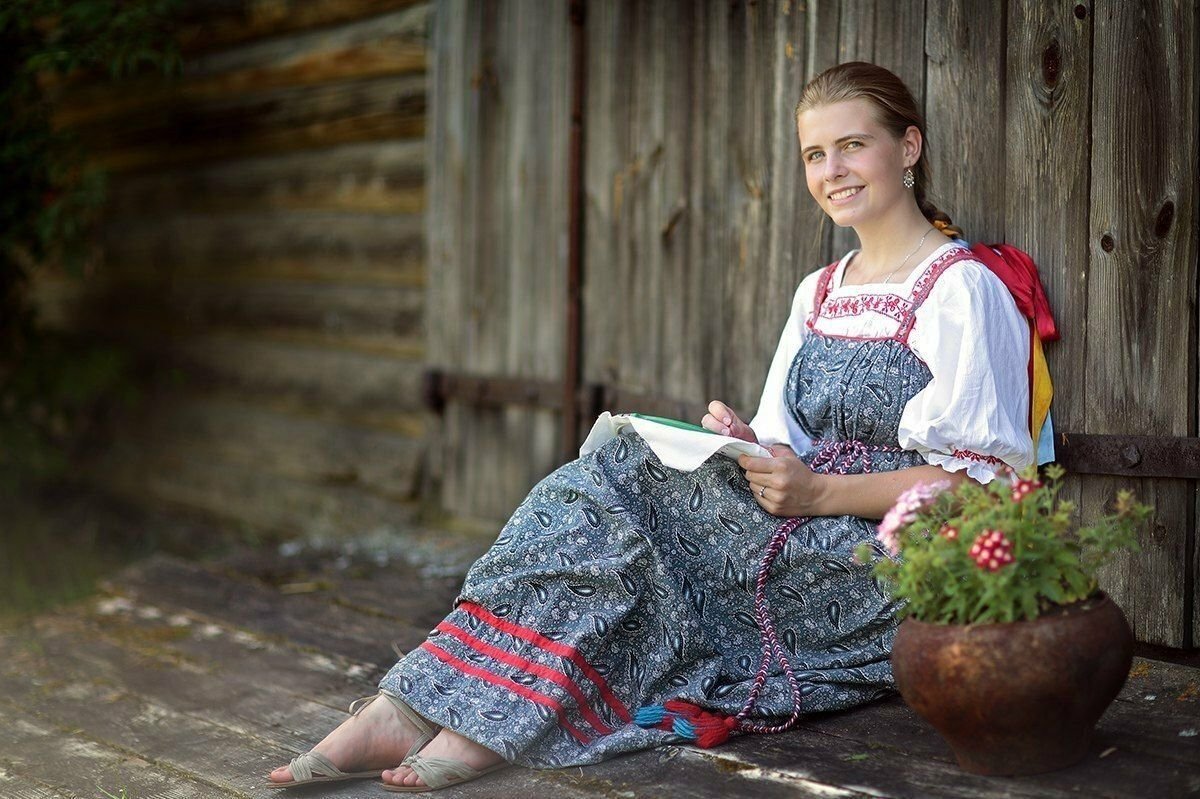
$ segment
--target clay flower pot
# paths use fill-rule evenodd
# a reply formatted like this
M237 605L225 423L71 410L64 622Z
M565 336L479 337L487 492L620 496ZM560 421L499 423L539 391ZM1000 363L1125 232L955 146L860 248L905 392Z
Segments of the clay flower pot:
M931 624L907 617L899 627L891 658L897 685L906 703L931 724L951 746L962 770L989 775L1026 775L1060 769L1079 762L1087 752L1094 725L1123 686L1132 662L1133 637L1121 609L1102 592L1032 621L969 625Z

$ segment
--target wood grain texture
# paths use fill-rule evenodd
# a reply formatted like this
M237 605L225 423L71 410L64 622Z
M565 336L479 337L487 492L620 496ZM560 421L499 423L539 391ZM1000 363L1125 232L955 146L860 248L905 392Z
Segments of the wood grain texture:
M425 72L425 30L428 23L429 5L423 5L289 37L276 37L251 44L189 58L179 79L157 77L137 78L117 84L95 81L83 84L68 84L56 101L54 124L69 128L104 122L115 123L125 116L244 93L349 80Z
M122 277L126 275L168 281L177 277L265 276L357 282L392 282L402 285L423 285L424 247L420 216L342 212L262 210L251 212L206 214L165 211L152 220L141 217L114 218L103 228L104 270Z
M838 63L865 61L877 64L890 70L902 80L912 93L918 108L928 111L925 94L926 60L926 3L907 0L902 2L842 0L837 15L829 17L830 27L820 27L815 34L820 38L827 38L837 42L837 59L831 62L823 52L822 70ZM825 233L820 259L822 265L838 259L848 251L859 246L858 236L851 227L838 227L827 218L822 220ZM941 186L942 175L934 168L931 196L936 196ZM930 156L936 151L930 147ZM926 147L931 144L927 136Z
M1004 66L1005 50L1004 5L986 0L931 0L926 7L927 20L925 46L927 58L925 102L932 184L927 196L935 205L946 210L970 241L1003 241L1005 236L1005 115Z
M1196 129L1179 121L1195 118L1192 65L1188 68L1186 54L1193 45L1194 15L1191 5L1175 3L1124 4L1096 3L1094 18L1094 59L1091 119L1092 133L1085 414L1086 432L1184 436L1195 434L1193 381L1184 377L1195 366L1192 318L1195 284L1192 225L1178 224L1195 218L1194 202ZM1118 557L1103 573L1101 582L1124 609L1139 640L1180 647L1184 639L1184 612L1186 544L1195 521L1194 485L1169 479L1122 481L1101 478L1085 481L1081 505L1085 519L1095 515L1120 487L1130 486L1155 509L1155 520L1142 540L1142 553Z
M112 218L126 218L169 210L178 213L200 213L283 210L373 212L399 216L424 212L425 146L422 140L389 140L337 146L326 149L219 162L190 168L127 176L114 186L107 208Z
M477 374L555 378L561 375L564 356L567 183L565 178L569 117L569 30L564 3L545 6L487 3L447 3L438 7L432 36L430 168L429 221L431 362L445 368ZM504 519L534 483L556 465L558 446L555 413L520 409L480 410L449 405L439 449L446 456L437 466L442 505L469 516Z
M79 127L77 136L96 153L96 164L113 172L158 169L184 164L300 150L371 140L421 137L424 132L426 87L424 75L401 75L266 90L243 94L225 95L136 111L117 120Z
M412 6L423 4L423 0L193 0L183 7L183 25L179 37L184 51L191 54L231 47L246 42L273 36L282 36L369 17Z
M1005 89L1006 194L1005 221L1007 242L1030 253L1036 263L1062 338L1045 348L1055 388L1052 416L1056 430L1079 431L1085 428L1085 405L1088 295L1087 291L1092 59L1091 55L1092 17L1086 13L1081 20L1071 6L1019 1L1009 2ZM1068 478L1060 497L1079 502L1082 488L1080 479Z

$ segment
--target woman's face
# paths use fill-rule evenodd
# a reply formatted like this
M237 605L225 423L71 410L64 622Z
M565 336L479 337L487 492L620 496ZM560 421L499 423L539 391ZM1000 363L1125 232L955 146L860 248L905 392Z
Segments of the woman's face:
M812 108L798 115L797 128L808 189L821 208L840 226L858 226L878 218L912 193L901 184L905 168L916 163L920 152L920 134L915 126L910 126L904 138L898 140L876 122L872 106L868 100L855 99Z

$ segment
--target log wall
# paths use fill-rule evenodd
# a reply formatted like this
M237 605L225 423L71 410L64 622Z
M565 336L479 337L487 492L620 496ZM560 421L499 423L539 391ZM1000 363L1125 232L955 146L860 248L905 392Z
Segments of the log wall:
M807 196L791 113L804 81L833 64L858 58L878 62L905 78L927 113L934 199L974 241L1009 241L1034 254L1065 338L1048 352L1057 387L1054 415L1059 431L1195 437L1197 429L1197 108L1195 8L1188 2L986 2L982 0L685 2L589 2L586 21L584 380L679 402L697 413L715 396L752 413L793 290L801 278L856 244L851 230L834 230ZM570 80L563 49L570 24L558 3L444 3L436 11L453 22L436 37L431 92L433 146L454 156L431 161L430 190L436 207L459 214L430 220L431 242L440 302L431 331L430 364L452 371L561 378L563 366L543 337L564 329L564 294L531 294L527 286L563 280L566 250L546 248L533 266L507 243L522 235L501 220L561 243L566 219L546 212L548 197L516 179L527 142L542 142L538 175L554 191L568 183L565 117L534 110L527 97L563 97ZM1200 633L1196 604L1196 482L1155 478L1132 485L1157 508L1157 519L1140 552L1107 568L1102 582L1126 608L1139 640L1190 647ZM456 441L444 455L454 506L503 518L558 460L553 424L529 426L529 412L459 409L449 415ZM1074 478L1067 489L1088 519L1124 483L1110 478ZM530 34L538 11L537 55L555 66L529 72L512 37ZM527 313L546 323L535 338L516 332ZM494 149L513 126L522 126L522 141ZM533 447L516 445L524 430L536 430ZM486 461L469 463L473 447L487 448Z
M83 467L91 480L137 503L166 504L217 517L240 528L286 536L344 537L397 529L417 517L431 426L419 400L425 345L427 271L424 241L428 4L409 0L315 0L275 2L195 0L184 5L184 76L174 81L148 79L116 88L102 84L73 85L59 98L57 122L77 132L110 172L111 202L101 231L102 259L84 284L43 275L35 287L46 320L79 333L113 339L146 360L155 378L133 413L116 424L113 445Z

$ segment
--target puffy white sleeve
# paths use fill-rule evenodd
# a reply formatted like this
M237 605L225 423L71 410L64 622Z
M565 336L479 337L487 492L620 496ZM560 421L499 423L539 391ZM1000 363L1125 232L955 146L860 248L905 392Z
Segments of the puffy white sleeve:
M748 423L763 446L778 443L788 444L798 454L811 448L812 440L792 418L785 405L787 377L791 364L809 332L806 323L812 309L817 283L822 270L817 270L804 278L793 297L791 310L770 365L756 414Z
M905 407L899 425L899 446L918 451L927 462L952 472L965 470L970 477L988 483L1007 465L1019 470L1033 463L1035 454L1028 426L1030 331L1006 286L983 264L969 260L955 265L939 277L926 301L918 308L908 344L927 365L933 378Z

